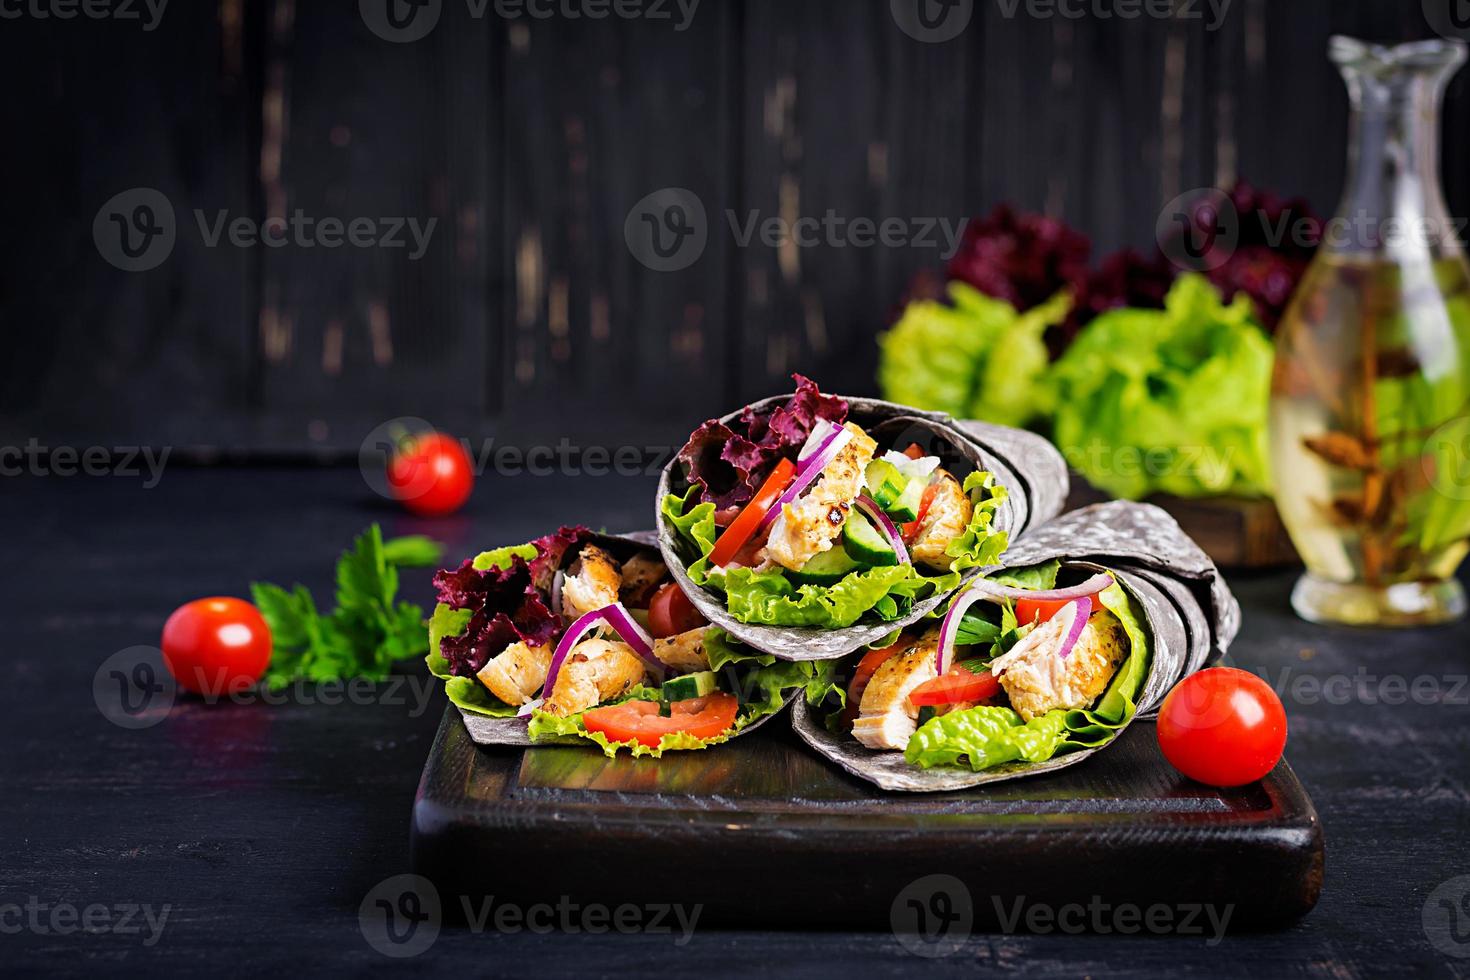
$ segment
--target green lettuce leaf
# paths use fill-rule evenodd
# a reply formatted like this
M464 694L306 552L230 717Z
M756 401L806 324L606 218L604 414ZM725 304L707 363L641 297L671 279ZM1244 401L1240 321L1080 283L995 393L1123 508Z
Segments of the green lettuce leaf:
M961 418L974 418L1021 427L1049 413L1053 395L1045 380L1050 359L1043 337L1048 327L1061 323L1070 311L1071 299L1065 292L1021 315L1005 300L990 297L963 283L953 282L947 287L953 306L933 301L912 302L892 329L880 337L879 384L884 398L904 404L944 411Z
M1257 323L1249 297L1241 293L1230 305L1222 304L1218 291L1201 275L1183 275L1173 285L1162 311L1126 308L1105 312L1086 326L1051 371L1057 395L1052 438L1094 486L1132 500L1160 491L1186 497L1225 495L1259 496L1268 492L1266 416L1274 355L1271 342Z

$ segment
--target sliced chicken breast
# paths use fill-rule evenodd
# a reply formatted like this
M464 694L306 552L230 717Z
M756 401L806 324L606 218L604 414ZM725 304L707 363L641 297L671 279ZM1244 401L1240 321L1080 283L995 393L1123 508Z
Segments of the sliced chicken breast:
M1055 617L1039 626L1011 650L994 660L991 668L1018 714L1027 722L1056 708L1075 709L1088 707L1105 691L1115 672L1130 650L1130 642L1119 620L1104 608L1092 615L1069 656L1065 658L1056 655L1066 624L1062 617Z
M639 553L622 563L619 596L624 603L634 607L645 607L658 587L668 576L668 570L662 559L653 553Z
M845 426L854 436L825 468L805 496L786 506L772 524L766 546L760 557L792 570L799 570L813 557L830 549L841 532L853 502L862 489L866 465L872 460L877 448L876 442L856 424L849 422Z
M945 552L950 543L963 534L973 515L973 505L958 479L943 469L935 471L936 490L935 495L909 550L914 561L938 570L947 570L952 560Z
M853 737L870 749L903 750L916 730L918 709L909 703L909 694L920 685L937 677L935 662L940 628L934 627L928 631L911 647L894 655L878 667L862 694L858 717L853 724Z
M542 706L542 710L563 717L571 716L622 694L645 680L645 662L626 643L594 638L585 640L573 648L559 670L553 690Z
M690 673L710 670L708 657L703 642L707 627L700 627L678 635L656 640L653 645L653 652L656 658L678 673Z
M617 602L622 581L622 570L616 559L602 548L589 544L583 547L576 562L565 576L561 596L563 616L570 620Z
M486 663L476 676L495 697L507 704L518 707L534 699L543 687L554 651L552 644L533 647L523 642L516 642Z

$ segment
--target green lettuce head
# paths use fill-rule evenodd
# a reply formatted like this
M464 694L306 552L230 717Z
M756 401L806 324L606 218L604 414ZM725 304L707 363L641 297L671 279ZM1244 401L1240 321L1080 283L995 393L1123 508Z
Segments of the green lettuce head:
M1213 286L1201 275L1184 275L1172 287L1163 310L1119 309L1104 313L1088 324L1051 371L1055 402L1053 437L1072 465L1100 489L1122 498L1138 499L1156 491L1190 497L1229 495L1262 496L1270 491L1267 463L1266 424L1273 352L1271 343L1254 318L1250 298L1242 294L1226 306Z
M1068 313L1072 301L1065 292L1022 314L1004 300L990 297L959 281L947 286L953 305L924 300L910 304L897 324L880 338L879 385L886 400L1010 426L1024 426L1050 411L1050 390L1045 381L1050 357L1043 336L1048 327L1061 323Z

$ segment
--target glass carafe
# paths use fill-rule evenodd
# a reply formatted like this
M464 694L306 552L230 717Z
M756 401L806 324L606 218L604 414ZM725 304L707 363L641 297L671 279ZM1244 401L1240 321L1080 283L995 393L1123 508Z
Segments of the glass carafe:
M1470 270L1439 186L1440 105L1445 84L1467 57L1464 43L1438 40L1386 47L1334 36L1329 53L1346 80L1352 107L1347 185L1337 216L1324 226L1321 246L1279 326L1270 418L1271 449L1278 508L1307 569L1292 594L1293 607L1309 621L1403 626L1445 621L1463 615L1466 597L1453 575L1470 546L1470 465Z

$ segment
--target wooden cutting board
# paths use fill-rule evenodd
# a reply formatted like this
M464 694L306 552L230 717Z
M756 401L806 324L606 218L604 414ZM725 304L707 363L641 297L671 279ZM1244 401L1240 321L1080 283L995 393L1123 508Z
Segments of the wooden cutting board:
M419 787L411 824L414 870L436 883L446 912L493 895L501 903L703 904L700 925L889 930L930 908L935 916L965 913L976 932L1016 927L1016 912L1067 906L1169 906L1181 924L1190 907L1208 905L1233 928L1285 926L1313 908L1321 889L1324 855L1321 827L1311 801L1285 760L1259 784L1224 792L1195 784L1174 772L1160 756L1152 723L1133 724L1111 748L1080 765L1043 777L943 795L889 794L848 776L807 752L781 720L710 752L675 753L661 760L608 759L597 750L577 747L482 748L472 742L453 707L441 723Z

